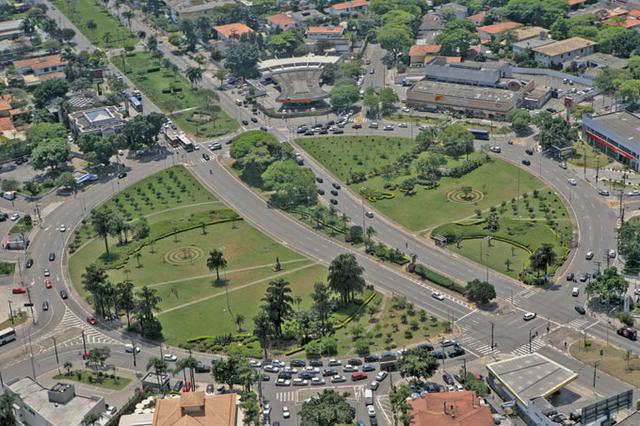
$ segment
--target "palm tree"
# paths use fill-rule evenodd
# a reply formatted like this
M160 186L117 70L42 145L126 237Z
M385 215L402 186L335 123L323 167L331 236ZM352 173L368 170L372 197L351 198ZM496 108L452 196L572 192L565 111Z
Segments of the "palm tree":
M63 364L63 368L67 370L66 374L67 376L71 374L71 370L73 367L73 365L71 361L67 361Z
M131 30L131 20L133 19L134 15L132 11L131 10L127 10L122 13L123 18L126 19L127 23L127 27Z
M353 300L356 292L362 292L364 288L365 282L362 276L363 268L359 266L354 255L350 253L343 253L335 258L331 263L329 269L328 283L330 288L334 291L340 294L343 303L347 303Z
M372 238L376 233L377 232L372 226L368 226L366 230L366 234L367 238L369 241L370 242Z
M282 325L287 318L291 316L293 310L291 305L294 301L293 297L290 295L291 291L290 284L285 280L280 278L270 282L267 288L266 295L261 300L265 302L266 304L265 308L273 324L276 337L281 335Z
M241 314L237 314L235 318L235 322L238 328L238 332L241 332L242 330L242 326L245 320L245 316Z
M195 390L195 369L197 368L198 364L199 363L197 359L191 356L188 357L184 359L184 364L185 368L188 368L190 373L190 380L192 385L191 388L192 391Z
M112 34L109 32L105 32L103 35L103 39L106 45L109 45L110 43Z
M124 309L127 319L127 323L129 329L131 326L130 318L130 314L135 308L135 302L133 293L134 285L131 281L127 280L120 282L116 285L116 289L117 309Z
M191 83L193 88L198 82L202 81L203 74L202 69L198 67L188 67L185 72L186 77L188 78Z
M207 260L207 266L210 271L215 269L216 273L217 281L220 281L219 270L221 268L225 268L227 265L227 261L224 257L223 251L217 249L213 249L209 254L209 258Z
M146 367L146 372L153 368L157 378L157 383L159 388L163 388L161 390L164 395L165 388L161 385L160 380L160 376L168 371L167 363L163 360L157 357L151 357L148 361Z
M136 252L134 256L135 256L137 263L138 268L141 268L142 266L140 260L142 256L142 255L139 251L137 252Z
M2 425L13 426L17 424L16 420L14 415L13 406L15 402L15 396L11 392L5 391L0 397L0 424Z
M111 223L112 213L109 209L99 209L93 211L91 215L91 222L93 227L96 234L104 239L105 249L107 256L109 255L108 237L111 233L112 227Z

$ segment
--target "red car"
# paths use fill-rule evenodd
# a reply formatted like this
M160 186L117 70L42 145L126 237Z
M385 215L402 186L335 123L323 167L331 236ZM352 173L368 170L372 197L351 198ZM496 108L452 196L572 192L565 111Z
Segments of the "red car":
M97 323L96 319L92 317L87 317L87 321L90 325L94 325L94 327Z
M357 373L352 373L351 376L352 381L355 381L366 380L368 376L366 373L360 372L355 372Z
M15 294L22 294L26 293L26 288L22 287L16 287L12 289L12 293Z
M47 289L51 289L52 287L52 283L50 278L48 277L46 277L44 281L45 286Z
M362 127L362 125L358 123L354 123L352 126L353 129L361 129Z
M366 66L367 65L370 65L371 63L371 59L367 58L365 61Z

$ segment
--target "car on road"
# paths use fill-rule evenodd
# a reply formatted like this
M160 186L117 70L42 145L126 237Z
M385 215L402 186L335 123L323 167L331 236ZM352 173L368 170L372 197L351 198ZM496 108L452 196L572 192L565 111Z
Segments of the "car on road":
M197 362L195 369L196 373L210 372L211 366L204 363L205 362L199 361Z
M375 409L373 405L368 405L367 408L367 412L369 417L376 417L376 414Z
M573 287L571 293L573 297L578 297L580 292L580 291L579 287Z
M370 383L369 388L374 391L378 389L379 385L380 382L374 381Z
M51 252L48 257L49 261L55 261L56 256L55 253Z
M51 275L49 270L50 269L46 268L44 270L44 275L45 277L49 277Z
M563 169L567 169L567 163L563 161L559 163L559 167Z
M210 383L208 385L207 383L206 392L208 394L213 394L214 392L214 385Z
M599 191L598 189L598 194L602 196L609 196L610 194L608 190L604 189L600 189Z
M276 373L280 372L280 368L272 365L265 365L263 368L265 372Z
M25 269L26 267L27 269L32 267L34 262L32 258L28 258L26 261L25 265Z
M290 366L293 367L304 367L306 366L306 362L303 360L295 359L297 360L291 360L290 362Z
M13 213L12 215L11 213L10 219L11 221L15 221L19 219L19 217L20 217L18 213Z
M391 125L385 125L383 128L384 131L393 131L394 129L395 128Z
M609 249L608 252L608 257L612 259L616 257L616 251L613 249Z
M333 189L329 191L331 192L330 193L334 196L338 196L339 194L337 190Z
M61 232L66 232L66 226L63 224L61 224L58 229Z
M336 205L338 204L338 202L335 198L331 198L330 201L331 204Z
M435 291L433 292L432 292L431 296L436 299L442 301L445 299L444 295L443 295L439 292Z
M182 380L178 380L174 385L172 389L175 392L179 392L183 385L183 381Z
M407 123L401 123L397 126L400 128L408 128L408 127Z
M319 183L323 183L324 181L322 177L318 176L316 178L316 182Z
M249 124L247 120L243 120L241 121L243 125L248 125Z
M575 307L574 307L576 311L577 312L581 315L585 315L587 313L582 305L575 305Z
M526 150L525 148L525 152L526 154L531 156L531 154L532 156L534 152L533 151L531 148L527 148Z
M531 164L532 163L528 160L527 159L523 159L521 162L523 165L530 166Z
M634 341L637 339L637 330L634 328L628 326L624 326L618 329L617 329L616 333L619 335Z
M568 178L568 180L567 180L570 185L575 186L577 185L577 180L574 178Z
M204 153L203 152L202 157L205 161L209 161L210 160L210 156L206 153Z
M534 319L535 317L536 319L537 314L533 312L526 312L523 316L523 320L525 321L529 321Z
M52 288L52 282L50 278L51 277L45 277L44 284L45 284L45 288L50 289Z
M588 280L589 276L587 273L581 273L579 277L579 281L582 282L586 282Z
M62 299L66 299L68 298L68 294L67 294L66 290L62 289L59 293Z
M594 256L594 252L592 250L588 250L586 254L585 255L585 259L588 260L592 260Z
M222 144L217 142L215 143L211 143L213 144L209 145L209 148L211 151L220 150L222 149Z
M440 341L440 346L442 347L457 346L458 344L459 343L455 340L451 339L444 339Z
M118 173L117 177L118 179L122 179L126 177L127 175L127 173L123 171L123 172Z
M366 217L372 219L374 217L374 213L370 211L367 211L365 214Z
M573 272L570 272L566 274L566 280L569 281L573 281L575 280L575 276Z
M224 394L225 392L225 386L223 384L219 384L216 388L215 393L218 394Z
M332 377L331 382L334 383L339 383L346 382L346 377L341 375L336 375Z
M295 386L306 386L310 383L309 382L307 379L295 378L294 380L293 378L292 385Z
M376 380L376 381L380 382L384 381L384 379L388 376L388 372L386 371L381 371L377 373L375 378Z
M1 212L0 213L0 222L6 221L8 219L9 215L7 213Z
M257 123L258 121L259 120L255 117L251 117L251 119L250 119L253 123Z
M368 127L374 129L378 129L379 126L377 122L371 122Z
M498 146L492 146L490 149L491 152L497 153L501 153L501 148Z
M164 362L165 361L169 362L173 362L177 361L177 356L173 354L167 353L163 355Z
M42 302L42 310L44 311L48 311L49 309L49 304L47 300L46 300Z
M633 190L628 193L628 196L640 196L640 190L636 189ZM10 219L13 220L15 219Z
M96 319L92 317L87 317L86 321L90 324L90 325L95 326L97 323Z
M332 182L332 187L337 190L341 189L341 185L338 183L334 182L333 184Z
M377 355L373 354L369 354L364 357L364 361L369 363L374 362L378 362L380 359L381 358Z
M322 188L318 188L317 191L318 194L320 195L324 195L325 193L325 192Z
M290 412L288 407L287 406L283 406L283 414L282 412L283 418L285 418L286 419L290 417Z
M12 290L12 294L22 294L26 293L26 288L24 287L14 287Z
M370 74L374 74L375 73L375 69L373 68L372 67L369 71Z
M339 360L335 359L331 358L333 359L329 359L328 364L328 366L339 366L343 363Z
M310 129L304 132L304 136L314 136L315 134L316 133L312 130Z

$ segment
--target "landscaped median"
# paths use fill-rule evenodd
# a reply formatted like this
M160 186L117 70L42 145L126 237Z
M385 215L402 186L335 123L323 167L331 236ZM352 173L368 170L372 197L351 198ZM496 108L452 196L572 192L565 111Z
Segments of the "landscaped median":
M623 350L599 340L581 339L570 345L570 351L571 355L583 363L592 367L597 363L597 369L632 385L636 388L640 388L640 358L630 350Z
M131 381L131 379L118 376L112 372L95 371L85 370L74 370L67 373L63 373L53 376L53 380L64 380L78 382L83 384L115 390L123 390Z

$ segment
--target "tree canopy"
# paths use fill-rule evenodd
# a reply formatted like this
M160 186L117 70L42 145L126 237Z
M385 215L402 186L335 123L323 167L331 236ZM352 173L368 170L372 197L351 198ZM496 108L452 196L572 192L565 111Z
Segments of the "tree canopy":
M310 169L301 167L297 163L292 160L278 161L270 165L262 175L265 188L275 192L270 195L271 201L277 206L284 209L288 209L300 206L305 206L313 204L317 199L314 173Z
M257 44L251 41L246 40L231 44L227 48L225 56L225 67L237 77L250 78L256 77L258 74L257 66L261 53Z
M240 170L242 178L251 183L259 186L262 185L262 174L268 169L270 165L279 160L285 160L293 157L293 150L289 144L283 143L279 143L275 137L269 133L261 131L249 131L235 138L230 150L231 157L235 159L234 167Z
M364 271L362 267L358 265L357 261L354 255L350 253L343 253L335 258L331 263L329 267L328 285L334 291L339 294L343 303L345 303L353 300L356 293L361 293L364 289L365 281L362 275Z
M342 83L333 87L330 92L330 99L334 110L341 112L345 111L352 107L360 98L358 86L353 83Z
M300 412L301 424L312 426L333 426L337 424L352 424L355 417L355 408L350 405L342 395L331 389L325 389L322 393L304 402Z
M504 16L514 21L533 26L539 26L547 28L555 22L557 17L566 15L568 5L565 0L509 0L502 10Z
M496 293L495 289L493 285L485 281L481 281L477 279L475 279L467 283L466 288L465 294L469 300L475 303L481 304L485 304L496 298Z
M402 377L408 377L413 378L416 380L425 380L432 376L439 367L439 362L428 350L420 348L411 348L404 352L403 356L398 363L399 370Z
M607 304L613 302L617 302L621 298L628 288L628 284L624 277L619 273L615 267L605 268L602 274L591 280L587 285L586 289L587 293L598 297L602 303Z
M546 111L537 115L535 121L540 130L536 138L543 150L547 150L554 146L559 147L571 146L578 136L576 129L571 127L569 123L560 116L553 116Z
M461 124L454 123L446 127L439 133L438 138L439 141L442 145L445 153L455 158L473 152L473 135Z
M625 262L625 268L630 271L635 271L640 269L640 222L632 221L625 221L618 230L619 248L620 254L624 256Z

